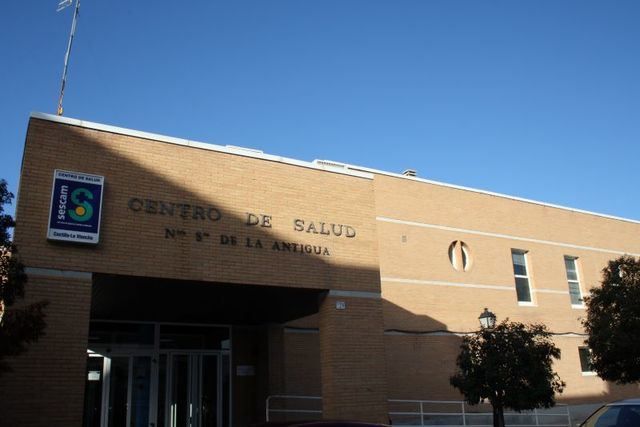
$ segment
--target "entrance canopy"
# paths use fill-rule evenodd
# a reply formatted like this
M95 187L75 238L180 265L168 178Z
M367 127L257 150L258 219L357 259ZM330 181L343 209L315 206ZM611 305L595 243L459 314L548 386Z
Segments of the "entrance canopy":
M191 281L188 281L117 275L95 274L92 293L91 318L105 320L207 323L246 325L269 323L281 323L317 313L321 298L327 291L323 290L270 286L244 285Z

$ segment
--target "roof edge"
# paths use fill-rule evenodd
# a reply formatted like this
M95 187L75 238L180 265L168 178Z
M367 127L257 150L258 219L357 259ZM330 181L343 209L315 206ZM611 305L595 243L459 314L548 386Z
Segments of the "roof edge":
M525 198L469 187L441 182L418 177L413 177L395 173L355 165L345 164L346 167L352 170L360 171L370 173L374 175L382 175L424 183L451 188L466 191L523 202L552 208L600 217L636 224L640 224L639 220L616 216L575 208Z
M174 137L131 129L108 125L72 118L37 112L32 112L29 117L37 119L84 128L140 138L166 143L184 146L246 157L269 161L311 169L372 180L373 174L363 171L320 164L274 155L266 154L259 151L241 147L232 147Z

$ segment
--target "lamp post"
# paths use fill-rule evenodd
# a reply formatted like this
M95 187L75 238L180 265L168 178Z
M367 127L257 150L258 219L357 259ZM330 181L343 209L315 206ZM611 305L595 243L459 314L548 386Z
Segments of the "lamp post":
M488 310L489 309L485 307L483 312L480 314L479 319L478 317L482 329L486 329L490 330L494 328L496 323L496 315Z
M494 328L496 324L496 315L490 311L485 307L478 319L480 323L481 327L480 333L484 340L486 340L490 347L494 347L495 339ZM500 388L497 387L502 385L498 385L494 384L494 388L489 399L492 407L493 417L493 427L505 427L504 416L504 408ZM484 358L489 357L492 353L492 351L488 351L483 354Z

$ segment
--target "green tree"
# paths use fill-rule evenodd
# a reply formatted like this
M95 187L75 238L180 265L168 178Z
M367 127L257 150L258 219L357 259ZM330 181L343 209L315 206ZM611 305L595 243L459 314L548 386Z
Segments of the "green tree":
M27 276L24 271L24 267L17 257L17 249L11 240L9 229L15 225L13 218L4 212L4 204L10 204L14 196L7 188L6 180L0 180L0 375L11 369L5 359L8 356L16 356L27 350L27 344L37 341L39 337L43 335L45 327L45 319L44 309L47 304L46 300L18 307L13 307L17 300L23 299L25 295L24 287L27 280Z
M602 379L623 384L640 382L640 260L626 255L610 261L602 271L602 286L590 289L590 296L584 298L587 310L587 317L582 323L589 336L586 341L591 351L591 360L592 368Z
M469 404L474 405L486 400L493 406L493 427L504 427L504 408L510 408L518 412L542 407L547 408L555 406L555 394L563 391L565 384L552 369L553 359L560 359L560 351L554 344L551 338L551 334L544 325L526 325L506 319L493 328L486 328L464 337L457 360L457 371L450 379L450 383L462 393Z

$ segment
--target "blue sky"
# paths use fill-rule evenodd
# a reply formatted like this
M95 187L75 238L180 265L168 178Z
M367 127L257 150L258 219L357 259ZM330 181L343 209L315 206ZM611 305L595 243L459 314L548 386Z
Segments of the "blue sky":
M128 1L82 0L80 19L72 56L65 102L65 116L207 142L252 147L270 153L304 160L329 159L397 172L413 167L421 177L640 220L640 203L637 172L640 155L640 2L636 1L340 0ZM4 2L0 15L0 140L2 155L0 174L17 193L19 170L29 112L55 112L72 8L56 13L57 0Z

